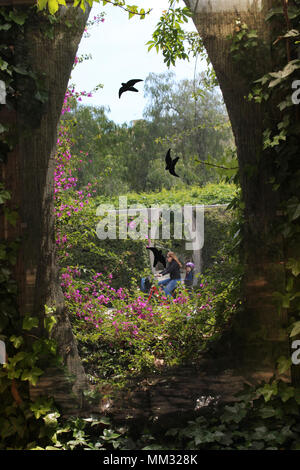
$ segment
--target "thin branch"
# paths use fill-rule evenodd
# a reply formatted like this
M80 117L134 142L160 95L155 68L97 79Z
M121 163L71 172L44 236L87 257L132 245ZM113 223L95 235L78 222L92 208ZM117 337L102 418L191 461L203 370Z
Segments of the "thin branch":
M120 8L129 13L131 13L135 15L144 16L150 13L153 9L149 9L147 12L143 13L135 12L128 9L124 6L111 0L106 0L106 3L109 3L113 5L114 6L120 7Z
M193 85L194 93L194 126L196 126L196 117L197 112L196 99L196 86L195 84L196 78L197 60L198 62L199 53L196 54L194 69Z
M211 166L227 170L234 170L240 168L238 167L226 167L218 165L205 162L204 162L200 160L196 159L194 160L198 162L199 163L200 163Z

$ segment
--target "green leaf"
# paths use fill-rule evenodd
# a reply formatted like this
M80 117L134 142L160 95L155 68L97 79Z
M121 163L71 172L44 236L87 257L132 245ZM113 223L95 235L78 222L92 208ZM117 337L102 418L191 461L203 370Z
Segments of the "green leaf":
M290 338L291 337L298 335L300 332L300 321L296 321L298 322L293 323L293 328L290 334Z
M294 397L294 387L289 386L285 386L283 390L281 390L279 394L283 402L289 401L288 400L292 397Z
M276 78L276 80L270 81L269 86L270 88L275 86L290 75L296 70L300 68L300 61L296 59L296 60L291 61L285 66L283 70L276 72L269 73L270 76Z
M271 8L265 18L266 22L274 16L277 15L283 16L283 10L282 6L279 7ZM299 14L299 9L300 8L291 6L291 7L288 8L288 18L291 19L296 18L300 13Z
M38 10L42 10L46 8L48 1L49 0L38 0L37 7L38 5Z
M29 71L24 68L20 66L12 66L12 69L17 73L23 75L29 75Z
M6 200L12 199L11 198L11 196L9 192L7 191L5 191L1 190L0 195L0 204L4 204Z
M38 398L37 400L30 405L30 409L34 414L37 420L40 416L44 415L49 414L47 413L52 412L53 406L52 400L50 400L46 398Z
M282 356L278 359L277 363L278 363L277 369L279 374L281 374L285 372L290 369L290 368L292 364L291 358L287 358L283 356Z
M6 24L0 25L0 31L2 30L6 31L10 29L12 25L8 23L4 23Z
M273 294L273 298L284 308L289 308L290 306L290 302L292 295L288 293L289 294L283 294L279 292L274 292Z
M122 435L120 434L115 433L112 429L104 429L103 434L103 436L101 436L102 439L107 440L116 439Z
M300 260L295 259L293 258L289 258L287 264L286 263L287 268L291 270L292 274L296 277L300 274Z
M286 284L286 290L287 292L291 292L293 288L294 280L294 278L292 277L288 277Z
M7 67L9 66L8 62L7 62L0 57L0 70L4 71L10 75L12 75L12 73L10 69Z
M282 37L286 38L291 37L296 37L300 35L300 32L298 30L294 29L293 29L289 31Z
M61 415L57 412L52 412L43 417L43 419L46 425L49 426L53 426L57 425L58 422L57 418L61 417L59 416Z
M300 215L300 203L296 208L291 220L292 220L292 221L297 219Z
M9 18L11 18L16 24L20 25L24 25L25 22L28 16L28 13L23 11L23 12L18 10L18 11L14 9L9 12Z
M273 407L269 406L264 406L259 409L259 415L264 419L270 418L271 417L276 416L276 411Z
M8 128L7 127L2 125L1 123L0 125L0 133L1 133L5 132ZM0 203L4 203L3 202L0 194L0 199L1 197L0 202Z
M18 212L16 211L11 211L6 208L4 210L6 220L11 224L11 225L16 226L16 224L18 217Z
M53 315L49 317L46 316L44 319L44 325L47 331L50 333L52 329L57 322L56 318Z
M24 359L27 355L28 354L24 351L20 351L12 357L9 358L9 365L10 363L13 367L14 366L19 362Z
M232 406L226 405L224 410L225 410L224 414L222 415L221 420L223 422L233 422L238 423L246 416L247 412L245 408L245 404L243 403L236 403L236 404Z
M111 423L109 418L107 417L101 417L99 420L93 421L92 426L100 424L110 425Z
M36 317L25 316L24 320L23 318L23 323L22 328L25 330L30 330L33 328L38 327L39 323L39 319Z
M33 385L35 386L37 382L39 376L43 374L43 371L40 369L36 367L35 367L30 370L26 369L22 372L21 380L28 381Z
M59 1L57 0L48 0L48 7L50 14L54 15L58 10L59 6Z
M10 340L13 344L16 349L18 349L21 345L22 343L23 345L23 341L24 341L22 336L18 336L18 337L14 335L10 337Z
M264 399L266 402L270 400L272 396L273 395L277 395L278 393L278 386L276 382L271 383L273 384L266 384L262 387L257 390L258 393L262 395L263 395Z

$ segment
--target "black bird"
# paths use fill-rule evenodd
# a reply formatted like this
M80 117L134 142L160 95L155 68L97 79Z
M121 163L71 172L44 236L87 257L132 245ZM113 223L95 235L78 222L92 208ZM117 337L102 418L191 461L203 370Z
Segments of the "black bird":
M157 248L153 247L145 247L149 250L151 250L154 255L154 260L153 267L155 267L157 263L157 262L161 262L163 265L165 269L166 267L166 260L164 256L162 254L162 250L158 250Z
M169 170L170 174L175 176L178 177L180 176L175 173L175 166L179 159L179 157L177 157L172 160L170 153L171 149L169 149L167 153L165 158L166 166L165 170Z
M138 91L134 86L137 82L144 81L140 79L133 79L131 80L130 80L126 83L122 83L122 87L119 90L119 99L123 93L127 91L131 91L138 92Z

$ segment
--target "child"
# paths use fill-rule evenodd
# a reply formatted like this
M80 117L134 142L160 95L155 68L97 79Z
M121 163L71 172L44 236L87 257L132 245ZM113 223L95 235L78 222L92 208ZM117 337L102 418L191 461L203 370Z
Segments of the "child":
M194 275L194 263L190 262L187 262L185 265L186 275L184 280L184 284L187 290L192 290Z
M143 293L149 293L152 285L150 278L150 276L148 276L141 279L141 284L140 288Z

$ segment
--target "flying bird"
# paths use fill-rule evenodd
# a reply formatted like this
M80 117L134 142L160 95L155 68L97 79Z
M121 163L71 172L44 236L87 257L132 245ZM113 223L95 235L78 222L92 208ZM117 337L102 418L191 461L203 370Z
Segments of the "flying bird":
M123 93L127 91L131 91L138 92L138 91L134 86L137 82L144 81L140 79L133 79L131 80L130 80L126 83L122 83L122 87L119 90L119 99Z
M157 248L153 247L145 247L149 250L151 250L154 255L154 260L153 267L155 267L157 263L157 262L161 262L163 265L165 269L166 267L166 260L164 256L162 254L162 250L158 250Z
M180 176L175 173L175 166L179 159L179 157L177 157L172 160L172 159L170 155L171 149L169 149L167 153L165 158L166 166L165 170L169 170L170 174L175 176L178 177Z

